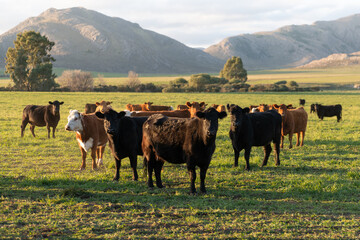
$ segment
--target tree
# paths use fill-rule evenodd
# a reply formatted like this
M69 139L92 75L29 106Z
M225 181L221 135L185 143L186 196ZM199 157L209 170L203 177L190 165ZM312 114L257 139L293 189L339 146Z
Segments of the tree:
M57 80L61 86L69 89L72 91L89 91L93 90L94 84L94 80L91 73L89 72L83 72L80 70L67 70L62 73L62 74Z
M134 89L140 85L141 83L138 77L138 74L134 71L129 71L128 74L128 79L127 84L130 88L134 88Z
M220 72L220 77L227 79L230 82L237 83L242 82L240 83L245 83L247 80L247 71L243 68L243 64L241 58L239 57L235 57L235 56L229 59L228 59L223 68Z
M33 31L26 31L18 34L14 44L14 48L9 48L6 55L6 73L10 74L10 77L14 84L14 88L18 90L25 90L29 91L42 90L50 90L57 86L55 79L56 75L52 71L52 62L55 60L49 53L54 45L54 42L49 41L47 37Z

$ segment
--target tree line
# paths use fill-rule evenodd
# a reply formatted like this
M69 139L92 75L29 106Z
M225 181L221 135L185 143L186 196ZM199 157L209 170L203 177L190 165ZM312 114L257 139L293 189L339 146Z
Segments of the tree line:
M128 72L128 80L126 84L118 86L114 86L103 84L101 80L99 85L95 86L93 77L91 73L78 70L67 70L55 81L56 76L53 72L53 62L56 60L49 54L55 44L46 37L35 31L26 31L18 34L13 47L9 48L6 55L6 69L5 73L9 74L10 78L13 83L11 90L29 91L100 91L107 92L111 91L130 92L236 92L259 91L300 91L309 90L299 88L296 82L268 84L262 85L251 85L247 84L247 72L240 57L235 56L227 60L218 77L212 76L206 73L195 74L191 75L189 80L182 78L175 79L164 86L157 86L152 83L142 84L140 81L136 72L132 71ZM2 90L10 90L8 88Z

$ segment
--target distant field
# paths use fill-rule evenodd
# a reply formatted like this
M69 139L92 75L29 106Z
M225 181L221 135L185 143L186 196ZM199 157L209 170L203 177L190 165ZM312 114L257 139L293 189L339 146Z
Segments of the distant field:
M347 68L312 70L291 69L275 70L251 71L248 72L248 84L269 84L284 80L289 81L295 81L300 84L308 86L312 86L320 84L349 84L360 83L360 67L345 67ZM126 74L110 73L100 73L92 72L95 80L95 84L118 85L126 84L128 78ZM159 75L139 74L139 80L143 83L153 83L158 85L165 84L177 78L182 77L188 80L191 75L167 75L169 76ZM10 80L5 78L0 78L0 87L6 87L10 82ZM59 77L64 69L55 69L55 72Z
M360 114L360 93L355 91L339 92L325 91L306 93L144 93L92 93L0 92L0 147L2 151L0 174L0 238L9 239L359 239L360 233ZM220 121L215 150L206 178L207 194L189 195L189 179L185 165L165 164L162 174L164 189L148 189L142 173L142 158L138 157L139 182L133 182L128 158L122 161L119 183L112 181L115 169L115 164L108 147L105 152L104 167L96 171L91 170L91 160L88 156L86 170L79 171L81 155L75 139L75 133L64 130L70 108L83 110L85 103L106 100L112 101L114 109L122 111L127 103L140 103L151 100L156 104L177 105L189 101L204 101L209 104L221 104L234 103L243 106L261 103L290 103L297 105L299 98L305 98L307 102L305 109L309 113L309 104L316 102L327 104L341 103L343 107L343 120L338 124L335 118L326 118L322 121L310 113L304 146L288 149L288 137L280 154L281 165L276 168L272 152L267 167L260 168L263 156L263 148L253 147L250 159L251 171L244 171L245 162L241 151L238 168L232 167L234 154L228 134L230 123L229 116ZM36 138L32 137L28 125L24 138L20 138L20 129L22 110L26 104L43 104L56 99L66 102L61 107L61 117L55 139L47 139L46 128L35 127ZM199 174L197 170L196 187L199 191Z

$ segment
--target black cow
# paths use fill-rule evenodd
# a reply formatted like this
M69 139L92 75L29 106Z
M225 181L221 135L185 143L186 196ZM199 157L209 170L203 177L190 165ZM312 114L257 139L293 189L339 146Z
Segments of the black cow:
M94 113L99 119L104 119L104 126L106 131L108 135L109 144L113 157L114 155L116 166L116 172L113 180L119 181L119 172L121 165L121 160L126 157L129 157L131 166L133 170L133 179L136 180L138 179L137 169L137 155L144 155L141 148L142 134L142 127L143 123L147 120L147 117L129 117L125 116L126 113L122 111L119 113L111 109L104 113L98 112Z
M315 104L311 104L310 109L310 113L315 113Z
M327 105L329 106L319 104L315 104L314 109L315 107L315 112L316 112L319 118L319 119L323 120L324 117L328 117L337 116L337 122L339 122L341 120L342 116L342 107L340 104L334 105Z
M35 126L41 127L46 126L48 131L48 138L50 138L50 127L54 128L53 129L52 134L55 139L55 130L60 119L60 106L65 102L60 102L56 100L53 102L49 101L49 105L44 106L32 105L28 105L24 108L23 112L21 128L21 137L23 137L25 128L28 123L30 124L30 129L33 136L36 137L34 132Z
M226 112L219 112L215 109L211 107L203 112L199 111L195 113L196 117L192 118L174 118L165 116L161 114L152 115L143 125L143 135L142 148L144 153L144 157L148 162L148 186L153 188L152 172L155 171L156 183L157 187L162 188L161 171L164 161L176 164L186 163L190 176L190 191L192 194L196 193L195 184L196 174L195 169L197 165L200 169L200 188L201 192L206 193L205 182L206 173L211 160L212 155L215 149L215 143L218 126L218 120L227 116Z
M249 108L242 109L242 108L236 105L229 105L228 103L227 108L231 115L231 123L229 135L234 149L235 157L234 166L238 166L238 162L239 154L242 149L246 149L244 155L246 162L245 170L250 170L249 159L252 146L264 146L264 151L265 155L263 161L262 166L267 165L267 162L272 149L270 143L273 142L275 150L275 161L276 165L280 165L280 161L279 157L281 136L281 132L282 116L275 110L270 110L266 112L261 112L249 114Z
M299 99L299 104L303 106L304 106L306 101L304 100L306 99Z

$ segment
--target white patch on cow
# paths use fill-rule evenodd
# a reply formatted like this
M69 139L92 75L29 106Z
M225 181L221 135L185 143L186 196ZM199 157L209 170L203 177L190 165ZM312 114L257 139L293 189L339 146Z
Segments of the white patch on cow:
M171 106L170 105L170 110L173 111L175 109Z
M89 138L86 142L84 142L79 139L77 139L77 140L82 148L87 152L89 149L93 147L93 138Z
M83 131L82 118L83 117L79 111L77 110L70 110L70 113L68 117L68 123L66 124L65 129L69 131L75 131L79 132Z
M125 112L125 116L131 117L129 116L131 116L131 112L128 110L122 110Z

